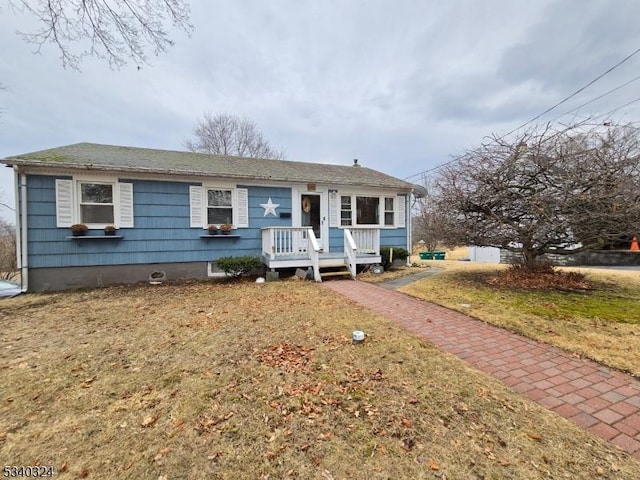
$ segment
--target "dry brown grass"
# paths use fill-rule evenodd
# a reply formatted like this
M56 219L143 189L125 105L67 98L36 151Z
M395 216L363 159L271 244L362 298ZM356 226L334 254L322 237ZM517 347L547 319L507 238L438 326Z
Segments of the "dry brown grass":
M358 279L364 281L371 283L377 283L384 282L422 272L432 267L422 264L417 264L414 266L408 266L404 265L395 267L385 271L381 274L375 274L368 270L365 272L358 274Z
M440 263L447 270L436 277L425 279L401 289L406 293L471 315L488 322L593 359L610 366L640 376L640 357L636 354L640 349L640 312L637 308L640 297L640 272L574 268L561 269L566 273L554 291L535 284L533 289L515 288L509 280L508 266L445 261ZM567 291L565 280L576 280L569 285L574 291ZM583 287L587 291L577 291Z
M298 281L263 284L199 284L123 287L53 294L35 294L1 301L2 347L0 354L0 456L7 465L54 465L57 478L199 479L332 478L490 479L589 478L640 479L640 463L560 417L515 394L496 381L317 284ZM357 327L369 335L363 345L352 345L349 335Z

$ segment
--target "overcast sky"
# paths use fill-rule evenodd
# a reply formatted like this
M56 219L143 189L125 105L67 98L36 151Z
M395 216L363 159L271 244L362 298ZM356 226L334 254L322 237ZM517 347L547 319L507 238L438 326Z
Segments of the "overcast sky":
M11 11L0 1L0 82L7 88L0 92L0 158L80 142L90 142L167 149L184 149L183 142L203 112L227 112L251 118L275 148L284 148L287 160L348 164L358 157L360 164L403 178L438 165L455 154L479 144L486 135L509 132L577 90L640 47L640 2L633 0L456 0L449 1L371 0L281 0L191 0L193 35L174 31L175 46L140 69L134 64L112 71L107 62L93 59L83 61L80 72L63 69L56 49L49 44L38 54L14 32L36 30L33 17ZM640 75L640 53L568 102L542 118L550 120ZM635 82L558 120L571 123L577 115L601 115L640 97L640 81ZM13 205L12 170L0 167L0 200ZM614 113L616 121L636 121L640 116L640 100ZM0 216L12 219L13 214L0 206Z

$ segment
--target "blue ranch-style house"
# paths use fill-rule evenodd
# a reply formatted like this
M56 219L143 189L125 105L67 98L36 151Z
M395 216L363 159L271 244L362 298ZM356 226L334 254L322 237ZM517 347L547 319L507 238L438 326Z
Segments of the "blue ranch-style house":
M299 267L312 268L315 281L321 281L323 269L341 267L355 279L356 265L380 263L380 245L410 249L410 196L413 184L356 164L345 166L223 156L186 152L81 143L6 158L1 162L14 169L16 192L17 255L24 291L45 291L147 281L153 272L163 272L167 279L215 277L222 274L215 261L222 256L260 256L268 269ZM231 224L233 229L227 234L210 234L207 226L212 225ZM86 224L89 230L82 236L74 236L69 228L75 224ZM115 235L106 235L105 226L115 226Z

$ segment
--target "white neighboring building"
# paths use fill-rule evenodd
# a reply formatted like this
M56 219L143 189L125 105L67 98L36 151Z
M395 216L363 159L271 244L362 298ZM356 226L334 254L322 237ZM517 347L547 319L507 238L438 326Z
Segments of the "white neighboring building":
M500 264L500 249L495 247L491 247L469 246L469 256L470 260L474 262Z

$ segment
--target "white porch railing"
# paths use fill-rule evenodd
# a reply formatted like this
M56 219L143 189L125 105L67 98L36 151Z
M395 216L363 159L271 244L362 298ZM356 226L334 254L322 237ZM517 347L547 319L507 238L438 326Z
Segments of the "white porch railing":
M357 249L357 253L378 254L380 253L380 229L376 228L360 227L353 227L349 229Z
M262 243L263 257L269 261L268 265L272 268L270 261L282 265L295 266L297 261L299 265L307 266L311 263L315 281L321 281L320 272L320 264L327 266L337 266L337 261L346 265L352 278L356 279L356 268L358 263L370 263L375 260L380 253L380 232L379 228L359 227L343 228L343 256L339 253L326 252L327 243L325 246L325 253L321 255L319 243L312 229L308 227L264 227L262 231Z
M357 247L350 230L348 229L344 229L344 252L347 266L349 270L352 279L356 280L356 265Z
M272 260L278 257L297 255L302 255L306 256L308 251L308 227L267 227L262 229L262 240L263 254L267 256Z
M317 240L313 231L310 227L307 231L307 250L312 263L312 265L314 276L314 280L317 282L323 282L320 274L319 260L319 256L320 248Z

